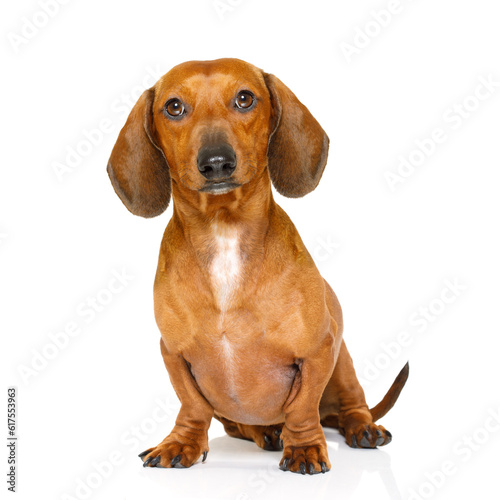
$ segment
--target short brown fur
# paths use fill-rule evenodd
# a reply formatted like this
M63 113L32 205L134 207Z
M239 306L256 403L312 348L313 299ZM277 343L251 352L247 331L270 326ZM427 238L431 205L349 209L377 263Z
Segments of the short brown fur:
M290 219L273 199L271 184L284 196L301 197L316 188L327 161L328 137L309 111L279 79L235 58L212 61L192 61L175 67L142 95L121 131L108 163L108 172L118 196L132 213L150 218L163 212L173 196L173 215L163 236L154 289L156 320L161 333L161 353L181 406L174 429L159 445L141 454L145 467L189 467L208 452L208 429L213 416L222 421L229 436L253 440L264 449L283 449L280 469L303 473L326 472L330 467L322 425L338 427L351 447L374 447L389 443L391 434L373 422L393 406L409 374L406 366L381 403L370 412L342 336L343 329L342 312L334 292L321 276ZM239 186L222 194L201 191L207 184L197 167L197 154L207 141L222 141L231 145L238 161L231 179ZM235 108L234 98L241 90L250 91L257 102L252 110L243 114ZM185 104L185 114L180 121L165 116L164 104L174 97Z

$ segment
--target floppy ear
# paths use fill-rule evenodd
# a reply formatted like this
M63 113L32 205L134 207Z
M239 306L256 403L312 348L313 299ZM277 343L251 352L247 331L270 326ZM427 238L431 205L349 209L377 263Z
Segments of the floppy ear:
M303 196L315 189L319 182L326 164L328 154L329 140L327 135L309 111L285 85L274 75L264 73L264 78L271 96L273 128L270 137L268 147L268 166L272 182L278 192L285 196L294 198Z
M153 130L152 107L154 99L154 88L150 88L143 93L135 105L119 135L108 162L107 171L115 191L129 211L136 215L144 217L153 217L162 213L169 204L171 192L171 182L169 168L163 152L155 143L153 137Z

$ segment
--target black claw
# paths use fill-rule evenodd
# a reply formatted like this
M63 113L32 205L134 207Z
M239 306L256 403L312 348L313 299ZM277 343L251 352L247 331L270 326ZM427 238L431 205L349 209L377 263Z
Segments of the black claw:
M381 437L382 436L382 432L378 429L377 428L376 433L377 437Z
M328 470L328 469L325 462L320 462L321 467L321 471L323 474L327 472Z
M383 437L379 437L376 442L375 446L381 446L383 445L385 440L384 439Z
M149 453L149 450L145 450L147 451L144 451L137 456L140 458L142 458L143 457Z
M264 445L264 449L270 451L274 450L274 445L273 447L272 441L270 437L266 435L263 436L265 444Z
M390 439L392 439L392 435L390 431L386 430L385 433L387 438L388 437Z
M274 435L277 437L279 437L281 434L281 430L277 429L274 431Z
M358 446L357 442L356 437L354 434L351 439L351 447L353 448L357 448Z
M309 465L309 474L313 475L314 474L316 473L314 466L311 462Z
M306 473L306 468L305 463L301 462L299 468L300 466L300 470L301 474L305 475Z
M153 467L157 466L157 465L161 460L161 456L159 455L153 459L150 463L150 466Z
M153 459L153 457L150 457L144 461L143 466L143 467L147 467L149 464Z
M290 459L289 458L285 458L280 466L280 469L284 471L287 471L288 469L288 464Z
M204 450L203 455L202 463L206 461L208 452L206 450L205 452Z
M179 463L182 458L182 457L180 454L176 456L171 460L171 466L174 467L175 467L177 463Z

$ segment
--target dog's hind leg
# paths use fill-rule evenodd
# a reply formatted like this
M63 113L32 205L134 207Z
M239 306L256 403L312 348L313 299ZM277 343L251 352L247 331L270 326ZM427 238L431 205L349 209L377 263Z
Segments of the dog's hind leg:
M325 389L320 404L320 410L321 424L326 427L338 428L341 433L345 436L347 444L352 447L372 448L388 444L392 438L392 434L382 426L373 423L383 416L395 403L407 379L409 369L407 364L396 379L391 388L380 404L371 410L367 406L363 389L357 380L352 361L344 342L342 342L340 353L332 376Z

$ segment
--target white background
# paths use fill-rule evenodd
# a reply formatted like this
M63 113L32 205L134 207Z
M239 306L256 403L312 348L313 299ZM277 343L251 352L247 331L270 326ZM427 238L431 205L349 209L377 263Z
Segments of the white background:
M473 97L482 79L500 83L500 11L495 0L432 0L309 1L222 0L229 9L221 13L211 1L68 1L41 28L26 28L26 22L45 23L38 1L5 2L2 8L2 131L0 199L0 295L3 381L18 388L18 498L68 499L79 498L132 500L158 498L264 499L312 497L345 499L492 498L498 494L499 436L499 245L500 86L478 90L482 100ZM110 152L133 101L162 74L183 60L239 57L279 76L309 108L331 137L331 152L323 180L315 192L299 201L275 197L292 218L319 267L340 298L345 318L345 337L371 406L379 401L406 360L411 360L411 377L395 408L380 422L392 431L394 442L380 450L350 450L336 431L326 430L333 471L325 475L303 477L278 471L279 453L260 450L254 444L226 437L218 421L211 426L209 460L188 470L143 469L136 454L160 442L172 428L178 406L159 352L159 333L153 319L152 287L160 241L172 209L152 221L132 216L115 195L104 171ZM430 154L391 191L385 173L397 171L401 157L420 159L415 140L428 142L438 127L446 139L428 147ZM75 167L58 178L53 165L64 164L70 147L87 153ZM114 271L132 277L120 293L105 292ZM92 296L111 301L91 318L86 301ZM79 334L62 341L68 323L77 324ZM103 124L107 132L92 134L95 144L85 145L86 135ZM465 105L468 116L458 119L458 108ZM397 6L390 18L378 12ZM421 307L435 311L422 320ZM357 51L346 57L347 43Z

